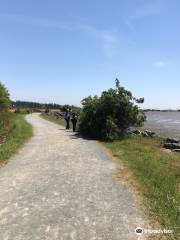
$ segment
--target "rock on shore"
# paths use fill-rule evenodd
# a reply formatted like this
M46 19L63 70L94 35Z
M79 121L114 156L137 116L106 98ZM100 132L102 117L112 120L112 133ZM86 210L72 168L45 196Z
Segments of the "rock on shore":
M171 137L163 139L162 140L162 146L163 148L171 150L175 152L180 152L180 140L176 138L169 138ZM133 129L135 130L131 130L127 133L130 135L134 136L136 135L146 137L152 137L150 138L157 136L158 136L155 132L148 130L144 130L142 131L138 129Z
M131 135L140 135L146 137L153 137L158 135L154 132L149 130L145 130L141 131L137 129L133 130L128 133Z
M175 138L166 138L164 141L163 147L167 149L168 149L172 150L176 152L180 152L180 140L179 140Z

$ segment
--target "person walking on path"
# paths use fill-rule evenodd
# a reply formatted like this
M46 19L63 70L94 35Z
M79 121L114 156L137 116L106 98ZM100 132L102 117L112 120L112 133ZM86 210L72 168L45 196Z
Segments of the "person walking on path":
M77 113L73 113L72 116L71 123L72 121L73 128L73 132L77 131L76 130L76 126L78 118L78 117Z
M70 111L68 108L67 111L66 111L64 116L66 123L66 129L69 129L70 127L69 123L70 121Z

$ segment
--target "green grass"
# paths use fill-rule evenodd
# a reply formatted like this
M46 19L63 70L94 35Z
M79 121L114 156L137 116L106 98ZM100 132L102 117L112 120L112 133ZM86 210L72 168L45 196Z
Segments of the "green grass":
M4 144L0 145L0 163L4 162L6 160L10 157L15 153L16 153L19 148L32 136L32 126L28 123L27 123L25 119L25 115L19 114L13 114L13 123L11 128L8 134L6 142Z
M158 218L159 223L166 229L174 229L180 226L180 154L174 153L169 153L165 152L160 148L161 140L158 138L147 139L142 137L131 137L121 140L108 143L103 143L107 148L111 150L112 154L120 159L133 173L141 190L142 194L144 198L144 202L146 206L149 210L149 214L153 217Z

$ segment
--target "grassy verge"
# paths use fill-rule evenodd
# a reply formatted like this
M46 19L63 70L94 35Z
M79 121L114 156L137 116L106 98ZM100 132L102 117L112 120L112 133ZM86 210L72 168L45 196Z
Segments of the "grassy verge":
M48 115L44 113L40 114L40 117L44 119L52 122L63 126L65 127L66 125L66 123L64 119L56 118L58 117Z
M110 149L113 155L121 160L131 171L135 177L136 180L143 196L144 202L149 211L151 217L155 217L165 229L172 229L176 232L179 230L175 229L180 226L180 167L180 154L170 153L164 152L160 147L160 139L156 138L151 139L147 139L142 137L131 137L117 141L103 144L109 149Z
M30 124L26 122L25 118L25 115L19 114L14 114L13 117L13 123L11 129L8 134L6 142L4 144L0 145L0 163L2 163L6 160L19 149L19 147L23 145L32 135L32 128Z

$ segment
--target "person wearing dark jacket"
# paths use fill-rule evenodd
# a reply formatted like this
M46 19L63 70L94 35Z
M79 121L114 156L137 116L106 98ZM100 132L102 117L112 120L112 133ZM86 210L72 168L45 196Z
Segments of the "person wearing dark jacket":
M67 111L66 111L64 116L66 123L66 129L69 129L70 127L69 123L70 119L70 112L68 108Z
M73 112L71 120L73 127L73 132L77 131L76 130L76 126L78 118L78 116L75 112L74 114Z

